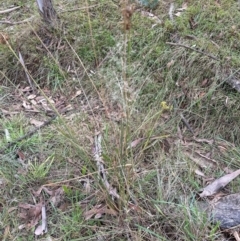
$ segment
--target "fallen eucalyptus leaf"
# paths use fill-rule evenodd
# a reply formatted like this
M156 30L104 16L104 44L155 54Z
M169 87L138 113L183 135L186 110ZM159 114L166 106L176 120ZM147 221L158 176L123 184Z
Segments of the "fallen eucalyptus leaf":
M230 174L228 174L216 180L215 181L204 188L202 194L201 192L200 197L205 197L210 196L214 194L219 190L224 187L235 178L240 174L240 169L238 169L238 170Z

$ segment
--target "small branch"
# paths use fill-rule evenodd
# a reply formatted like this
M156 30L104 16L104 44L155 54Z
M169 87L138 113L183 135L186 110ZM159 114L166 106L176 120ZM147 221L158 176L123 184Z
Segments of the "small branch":
M102 181L109 194L111 195L113 199L115 198L119 199L120 197L117 192L116 188L113 188L111 184L109 183L107 179L106 170L104 166L104 161L102 158L102 151L101 140L102 138L100 133L96 135L94 139L95 139L94 152L94 159L95 159L98 170L98 175L99 177Z
M194 133L188 122L183 115L184 114L180 114L181 119L186 126L189 131L194 135Z
M186 45L177 43L167 42L166 43L166 44L174 46L177 46L186 48L199 53L215 60L220 61L220 59L212 55L202 51L196 49Z
M24 69L28 82L32 89L35 89L35 86L33 84L31 79L29 75L26 67L25 64L24 60L20 51L19 52L19 60Z
M3 10L0 11L0 14L8 13L18 9L21 7L19 5L18 7L14 7L9 9Z
M19 138L7 144L4 148L0 149L0 154L3 154L6 150L19 142L32 136L38 131L44 127L45 127L50 124L51 124L51 123L55 118L56 120L57 115L54 116L47 121L45 122L40 126L31 131L30 131L26 134Z

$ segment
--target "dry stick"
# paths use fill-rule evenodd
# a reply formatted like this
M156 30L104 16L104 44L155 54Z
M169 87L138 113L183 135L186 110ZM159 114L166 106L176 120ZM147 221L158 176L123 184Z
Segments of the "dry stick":
M186 48L199 53L203 55L207 55L206 56L215 60L220 61L220 59L212 55L202 51L196 49L186 45L177 43L167 42L166 43L166 44L174 46L178 46Z
M0 14L9 13L22 7L18 6L17 7L9 8L11 9L2 10L1 9Z
M181 119L186 126L189 131L194 135L194 133L191 127L190 126L190 125L186 119L183 115L184 114L180 114Z
M97 134L99 135L96 135L94 139L95 139L95 143L94 148L95 146L94 159L95 159L98 171L98 175L99 177L102 181L105 187L109 193L112 197L112 198L116 198L119 199L120 197L117 192L115 188L108 182L106 174L106 170L104 166L104 162L102 158L102 149L101 142L102 138L101 134Z
M38 131L44 127L45 127L51 123L58 115L55 115L47 121L45 122L40 126L31 131L30 131L26 134L19 138L18 138L15 140L7 144L4 148L0 149L0 154L2 154L9 148L21 141L32 136L33 135Z
M33 91L35 88L35 87L32 81L31 80L30 75L29 77L28 71L25 70L27 69L24 61L24 60L20 51L19 52L19 60L22 65L24 68L24 69L28 82L32 89Z

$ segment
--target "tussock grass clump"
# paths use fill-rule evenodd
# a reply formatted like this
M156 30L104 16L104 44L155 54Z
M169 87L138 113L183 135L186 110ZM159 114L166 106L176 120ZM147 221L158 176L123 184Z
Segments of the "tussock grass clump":
M239 126L238 101L239 93L228 84L228 79L237 79L239 61L238 56L238 31L240 15L235 1L207 2L188 1L186 6L183 1L176 1L172 20L169 16L170 1L160 2L152 10L145 4L116 3L112 0L97 1L54 1L59 20L58 28L51 28L41 22L35 5L30 2L8 15L12 22L22 21L24 17L33 17L32 22L13 25L3 24L0 31L10 36L8 42L0 45L1 84L0 91L0 125L1 129L0 154L2 162L0 169L0 222L1 240L34 240L34 231L39 220L35 220L30 211L24 211L24 206L31 204L35 208L44 201L47 209L48 231L42 239L71 240L217 240L225 238L222 233L198 207L198 190L205 185L204 180L195 173L200 169L208 177L216 177L228 170L239 168ZM34 134L9 144L6 138L5 129L10 133L11 139L15 140L34 130ZM225 191L229 193L237 190L238 181L234 181ZM36 87L32 91L26 79L26 69ZM49 124L39 128L36 120L44 121L54 117ZM26 68L18 60L18 50L22 54ZM132 10L131 14L123 17L123 13ZM132 24L124 28L124 21ZM1 7L6 8L6 2ZM9 6L14 2L8 1Z

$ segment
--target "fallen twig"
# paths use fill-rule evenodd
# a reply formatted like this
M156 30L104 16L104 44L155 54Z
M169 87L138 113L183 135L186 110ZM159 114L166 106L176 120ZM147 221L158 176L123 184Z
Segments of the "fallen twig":
M178 43L166 42L166 44L174 46L177 46L186 48L199 53L203 55L207 55L206 56L215 60L220 61L220 59L212 55L202 51L196 49L186 45Z
M44 127L45 127L51 123L58 115L55 115L47 121L45 122L40 126L31 131L30 131L26 134L19 138L18 138L15 140L9 143L3 148L0 150L0 154L2 154L9 148L21 141L32 136L33 135L38 131Z
M22 7L18 6L17 7L9 8L11 9L2 10L1 9L0 14L8 13L18 9Z
M116 188L113 188L109 182L108 182L106 174L106 170L104 166L104 162L102 158L102 154L101 139L102 139L101 134L97 134L95 137L95 142L94 149L95 147L94 156L98 170L98 175L101 180L102 178L102 181L107 190L112 197L113 198L115 198L119 199L120 197L117 193Z
M194 133L191 127L190 126L190 125L186 119L183 115L184 114L180 114L181 119L186 126L189 131L194 135Z
M35 87L33 84L31 79L26 68L24 60L20 51L19 52L19 60L23 67L27 78L28 82L32 89L36 88Z

